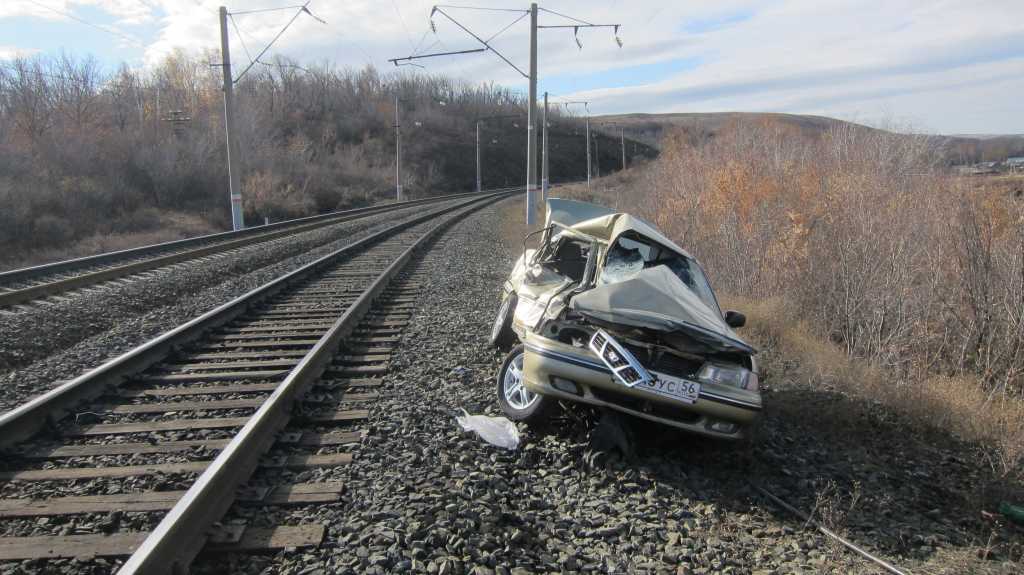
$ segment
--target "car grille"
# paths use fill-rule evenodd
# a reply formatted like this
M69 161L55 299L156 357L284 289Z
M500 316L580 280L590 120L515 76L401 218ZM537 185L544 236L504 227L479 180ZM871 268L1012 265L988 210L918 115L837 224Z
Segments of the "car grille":
M602 330L598 330L592 337L590 343L590 348L611 370L617 379L628 387L632 387L638 384L649 380L650 376L638 361L623 347L609 335Z
M702 361L684 358L667 352L658 354L656 350L651 350L647 348L635 345L625 344L624 346L646 369L670 375L692 379L696 376L703 364Z

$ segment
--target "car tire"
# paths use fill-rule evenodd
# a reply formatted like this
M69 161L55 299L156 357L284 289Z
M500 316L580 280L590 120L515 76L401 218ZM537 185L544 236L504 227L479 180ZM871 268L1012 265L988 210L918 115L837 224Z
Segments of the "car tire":
M493 324L490 339L492 345L500 349L507 349L518 341L518 337L512 328L512 323L517 303L517 297L515 292L510 292L503 299Z
M558 405L557 401L548 397L530 392L523 386L523 360L525 356L525 347L521 344L513 347L506 356L497 373L496 390L498 403L503 413L511 420L534 425L546 422L554 412Z

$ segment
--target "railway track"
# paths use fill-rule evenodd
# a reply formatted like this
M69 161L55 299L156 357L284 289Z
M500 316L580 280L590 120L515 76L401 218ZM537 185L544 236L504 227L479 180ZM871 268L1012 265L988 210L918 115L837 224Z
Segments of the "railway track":
M355 209L314 216L231 232L226 232L64 261L0 273L0 309L7 309L105 282L127 277L152 270L318 229L324 227L419 205L424 205L466 197L474 194L456 194Z
M338 501L341 484L296 482L285 470L304 470L348 464L352 460L345 447L362 439L357 423L366 418L382 373L414 306L418 288L416 276L403 275L403 269L441 230L465 215L510 194L506 192L469 199L387 228L277 279L0 416L0 446L6 449L0 487L0 561L94 558L112 566L127 556L118 573L174 573L184 571L199 551L254 551L319 544L324 531L323 525L248 526L235 522L213 528L232 505L269 507Z

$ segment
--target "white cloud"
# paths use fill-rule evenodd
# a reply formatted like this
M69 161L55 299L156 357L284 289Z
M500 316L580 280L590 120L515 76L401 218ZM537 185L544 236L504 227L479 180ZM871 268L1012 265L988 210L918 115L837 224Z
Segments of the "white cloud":
M20 57L26 57L38 52L38 50L32 49L26 49L10 46L0 45L0 60L9 60Z
M152 0L73 0L74 4L91 5L104 11L115 17L115 24L119 26L128 26L148 23L154 20L155 8L159 6L159 2Z
M917 0L719 0L656 0L606 1L565 0L540 3L544 7L596 23L622 23L623 49L615 45L610 30L580 30L584 49L578 50L571 29L540 30L540 80L553 80L575 93L558 95L595 100L594 112L764 110L871 117L885 115L909 119L935 131L1024 131L1024 118L1010 100L1024 88L1024 3L1019 0L955 0L924 2ZM478 47L472 38L436 14L437 34L427 33L430 0L354 0L343 2L314 0L309 7L329 24L324 25L303 14L270 51L303 61L360 67L370 61L384 71L391 68L386 59L409 54L416 47L440 51ZM176 49L219 51L218 0L40 0L61 10L87 3L110 14L119 27L147 23L159 29L140 56L150 66ZM525 80L492 53L419 61L436 71L525 90ZM255 53L273 38L293 13L282 10L235 17L249 51ZM452 14L486 39L518 16L514 13L453 10ZM528 34L524 20L496 39L493 46L524 70L528 65ZM23 0L8 0L0 5L0 18L19 12L54 18ZM270 0L236 0L230 6L235 12L283 5ZM249 61L232 25L232 55L236 64ZM699 61L695 68L671 72L670 62ZM473 4L498 7L517 7L505 0L477 0ZM544 12L541 24L569 23Z
M49 2L41 2L42 6L27 0L6 0L0 4L0 19L19 16L30 16L50 20L57 20L65 18L59 12L67 11L68 6L68 2L63 0L52 0ZM47 6L53 9L48 9L43 6Z

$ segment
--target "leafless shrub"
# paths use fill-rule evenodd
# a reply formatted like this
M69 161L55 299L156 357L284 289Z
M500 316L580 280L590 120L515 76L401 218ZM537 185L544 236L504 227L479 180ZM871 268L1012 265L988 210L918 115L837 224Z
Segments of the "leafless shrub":
M201 214L212 227L223 229L229 223L221 83L218 70L207 65L215 56L194 57L175 52L154 69L143 72L124 67L107 76L93 59L69 56L18 58L0 64L0 194L3 198L0 265L39 261L33 254L78 253L75 243L99 234L152 233L145 225L166 225L164 217L150 218L146 211ZM526 112L521 94L500 87L472 85L426 74L380 74L372 68L358 71L303 65L281 59L251 69L237 86L237 136L241 145L238 167L251 197L246 199L247 217L256 222L328 211L394 197L394 132L395 96L402 100L404 190L407 197L471 190L475 187L474 136L476 117ZM524 121L487 121L483 127L483 182L485 189L524 181ZM578 122L553 111L552 178L557 181L584 174L584 140L567 136Z

